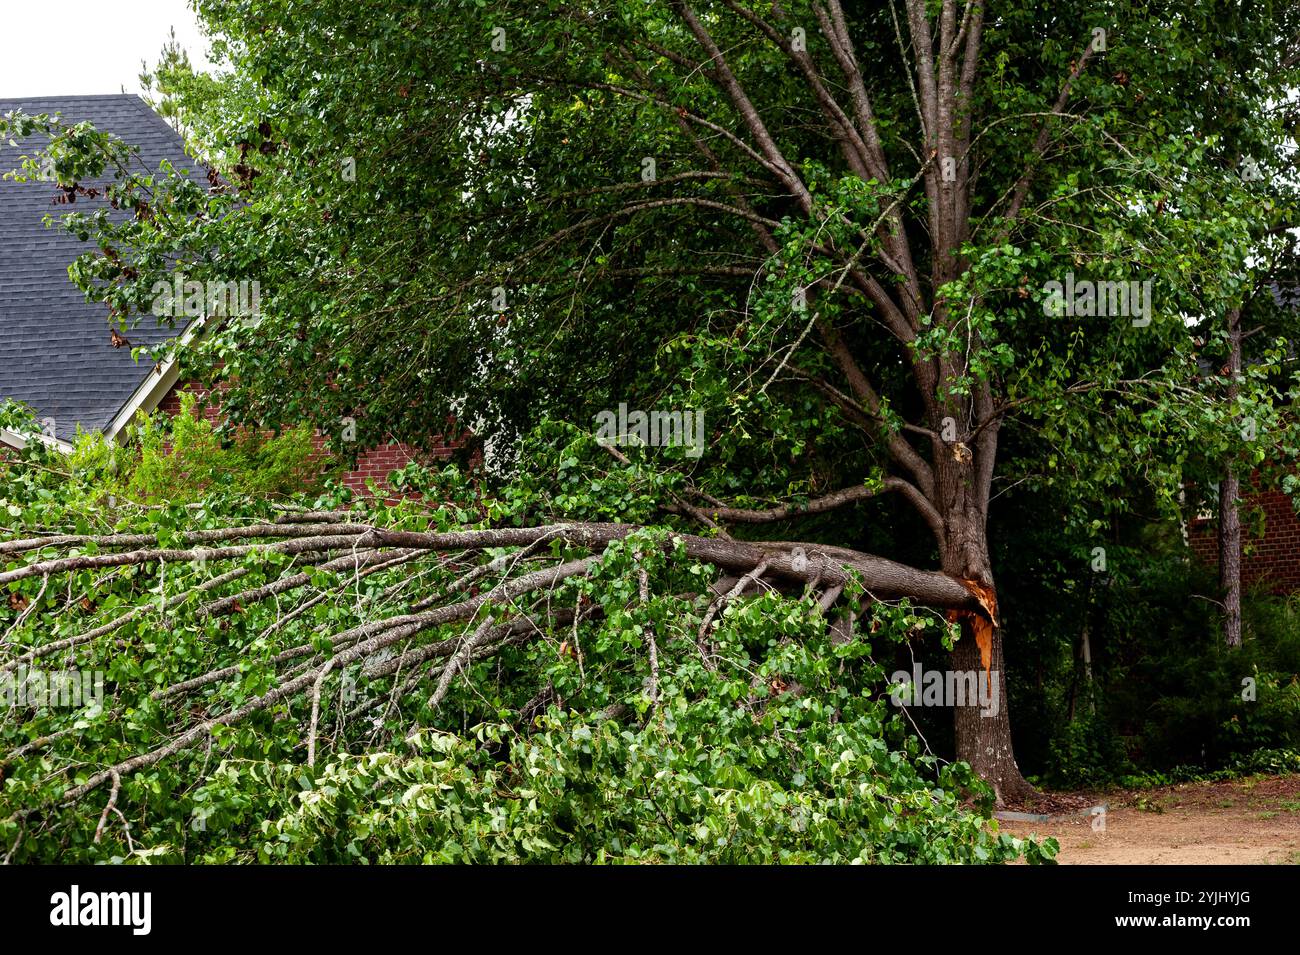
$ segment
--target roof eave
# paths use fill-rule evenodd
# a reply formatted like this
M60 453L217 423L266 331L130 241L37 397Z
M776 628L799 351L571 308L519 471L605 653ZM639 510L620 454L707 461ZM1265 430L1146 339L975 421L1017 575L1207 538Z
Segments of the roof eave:
M35 440L64 454L71 454L74 449L72 444L61 439L42 433L28 433L0 427L0 443L19 450L24 449L30 441Z
M155 410L180 378L180 368L176 357L177 351L173 349L171 356L160 365L155 366L122 406L104 430L105 436L121 443L125 440L127 427L138 414L148 414ZM177 347L187 346L197 334L203 322L201 318L191 323L180 337Z

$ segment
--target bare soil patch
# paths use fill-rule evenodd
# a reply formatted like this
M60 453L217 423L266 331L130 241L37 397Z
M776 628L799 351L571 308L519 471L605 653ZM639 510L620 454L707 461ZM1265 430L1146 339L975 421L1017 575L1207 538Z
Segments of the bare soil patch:
M1084 793L1090 805L1108 804L1102 830L1086 817L1053 819L1046 822L1001 821L1001 830L1018 835L1054 836L1062 846L1057 861L1064 864L1300 864L1300 775L1262 776L1225 782L1180 784L1148 790Z

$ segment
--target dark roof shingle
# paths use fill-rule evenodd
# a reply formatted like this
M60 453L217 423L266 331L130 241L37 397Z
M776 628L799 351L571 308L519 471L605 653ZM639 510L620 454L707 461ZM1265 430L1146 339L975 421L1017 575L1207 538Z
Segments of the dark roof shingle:
M41 417L53 417L58 438L72 440L79 424L83 430L104 430L155 365L147 357L133 362L130 347L112 348L105 306L88 302L67 276L68 265L92 247L69 234L57 222L46 228L43 217L79 210L90 211L107 205L103 199L77 198L75 205L63 206L52 203L57 187L49 182L21 183L0 179L0 399L9 398L31 405ZM196 179L197 164L185 155L181 138L136 95L102 95L0 100L0 116L18 108L27 114L60 113L66 125L86 121L140 149L138 160L153 174L164 158ZM34 155L44 144L44 137L30 137L12 147L0 140L0 175L19 167L22 155ZM127 335L134 345L154 345L178 334L147 315ZM103 181L82 183L87 187L107 184Z

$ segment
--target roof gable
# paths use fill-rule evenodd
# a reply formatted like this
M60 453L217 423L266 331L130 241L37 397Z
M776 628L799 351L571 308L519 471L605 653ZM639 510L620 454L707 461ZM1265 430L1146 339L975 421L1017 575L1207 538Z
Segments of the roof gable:
M72 440L79 424L83 430L103 430L154 370L152 360L133 361L130 347L112 348L104 306L88 302L67 276L67 267L90 247L56 225L45 228L44 216L106 207L106 200L79 197L72 208L54 204L55 185L47 182L20 183L0 180L0 396L30 404L42 418L53 418L56 438ZM185 155L181 138L136 95L105 95L12 99L0 99L0 115L20 108L25 114L58 113L68 125L87 121L140 149L141 172L156 172L163 158L198 179L196 163ZM0 175L18 167L22 155L32 155L44 145L44 137L33 136L12 147L0 141ZM179 334L145 316L127 336L134 345L154 345ZM103 187L109 179L82 184Z

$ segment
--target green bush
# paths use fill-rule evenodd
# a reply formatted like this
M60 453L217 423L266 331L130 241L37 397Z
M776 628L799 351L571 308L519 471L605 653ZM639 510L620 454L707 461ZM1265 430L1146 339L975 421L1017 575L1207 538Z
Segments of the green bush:
M1110 779L1129 764L1123 743L1105 717L1101 713L1063 723L1051 742L1047 776L1054 785L1069 788L1085 787Z
M1230 650L1218 630L1215 605L1194 596L1212 591L1212 585L1179 563L1151 561L1143 577L1116 581L1109 590L1094 637L1096 718L1057 721L1046 777L1059 785L1103 784L1140 773L1207 774L1246 762L1255 751L1300 750L1300 602L1259 592L1244 596L1243 646Z
M246 429L225 440L197 410L197 398L190 392L181 392L180 411L169 420L147 417L129 429L127 446L118 448L96 435L79 434L70 462L74 472L84 481L134 501L149 503L165 501L191 503L217 492L256 497L283 496L320 490L325 470L314 449L311 429L305 425L270 436Z

